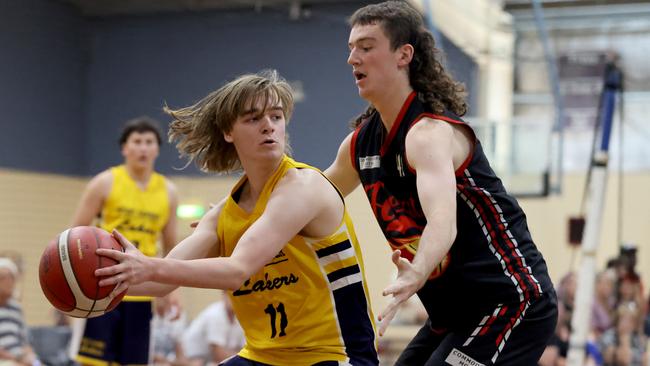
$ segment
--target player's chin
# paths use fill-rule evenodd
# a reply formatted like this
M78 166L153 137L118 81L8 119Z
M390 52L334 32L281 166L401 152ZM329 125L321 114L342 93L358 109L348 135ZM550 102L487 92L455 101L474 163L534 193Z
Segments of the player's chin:
M372 94L370 90L366 87L358 87L358 95L364 99L368 100L371 98Z
M260 152L260 156L264 159L268 159L266 160L272 161L276 160L282 157L284 153L284 146L281 144L276 143L270 146L263 146Z

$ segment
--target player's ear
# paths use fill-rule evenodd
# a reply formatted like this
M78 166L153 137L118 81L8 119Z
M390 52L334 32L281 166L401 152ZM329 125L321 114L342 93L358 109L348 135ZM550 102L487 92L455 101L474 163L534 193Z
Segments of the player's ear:
M229 132L224 132L223 135L225 141L229 143L232 143L233 141L232 134Z
M398 53L398 65L404 67L404 66L408 66L412 60L414 52L414 47L410 44L407 43L399 47L397 51Z

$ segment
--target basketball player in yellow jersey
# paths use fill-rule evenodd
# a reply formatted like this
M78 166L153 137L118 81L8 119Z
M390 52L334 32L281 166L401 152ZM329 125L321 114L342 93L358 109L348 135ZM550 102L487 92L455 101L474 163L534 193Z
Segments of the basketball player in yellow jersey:
M99 226L108 231L119 230L146 256L157 256L157 241L161 236L164 255L174 246L176 238L176 220L177 194L173 184L154 171L154 164L159 152L161 138L155 122L146 118L139 118L127 122L119 140L124 161L122 165L110 168L94 177L87 186L73 220L73 226L92 224L95 218L99 217ZM98 318L91 318L86 321L83 337L73 345L78 346L77 362L84 365L145 365L149 363L150 325L152 314L151 297L127 297L115 310Z
M232 301L235 313L244 330L247 345L235 356L223 362L226 366L254 365L377 365L375 330L365 279L361 254L353 228L340 193L317 169L295 161L284 154L287 147L285 127L293 108L293 96L289 85L274 71L242 76L209 95L195 105L177 110L165 109L174 119L170 128L170 138L177 141L179 150L206 171L226 172L241 168L244 174L230 194L202 218L193 234L181 242L163 259L150 258L143 255L117 231L113 232L125 248L125 252L98 249L99 254L114 258L122 263L96 271L97 276L107 276L99 285L119 284L114 293L128 289L130 294L164 294L179 286L225 289Z

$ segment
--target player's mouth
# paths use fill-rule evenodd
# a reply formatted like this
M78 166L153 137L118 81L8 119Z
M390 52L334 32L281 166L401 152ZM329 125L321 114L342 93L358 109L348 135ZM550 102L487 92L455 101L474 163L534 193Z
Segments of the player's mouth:
M357 84L362 80L366 78L366 74L363 73L358 71L354 71L353 74L357 83Z
M266 139L262 141L261 145L272 145L277 143L277 141L273 139Z

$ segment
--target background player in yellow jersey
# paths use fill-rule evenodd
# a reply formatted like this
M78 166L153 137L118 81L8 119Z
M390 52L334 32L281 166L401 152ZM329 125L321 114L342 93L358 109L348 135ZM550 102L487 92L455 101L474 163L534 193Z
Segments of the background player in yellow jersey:
M378 365L375 332L360 250L340 192L316 169L285 156L287 146L285 128L293 108L292 90L274 71L264 73L242 76L217 90L193 106L176 110L165 109L174 118L170 130L170 138L178 141L177 149L207 171L226 172L243 168L244 175L234 187L231 193L202 218L193 234L178 244L165 259L145 257L118 232L113 233L124 245L126 252L98 250L99 254L119 260L120 264L97 271L98 276L111 276L101 281L102 285L120 283L115 293L128 289L131 294L164 294L179 286L226 289L246 337L246 345L235 357L225 361L224 365Z
M119 230L146 256L156 256L159 236L165 254L174 246L176 239L176 219L177 195L175 185L153 170L159 152L161 138L158 127L150 118L141 117L127 122L122 131L119 142L124 160L123 164L103 171L91 180L85 189L71 226L91 225L95 218L99 218L99 226L108 231ZM91 318L86 321L83 337L75 346L79 345L77 361L84 365L104 365L113 364L145 365L149 363L150 331L150 321L152 317L151 297L127 297L114 311L97 318Z

